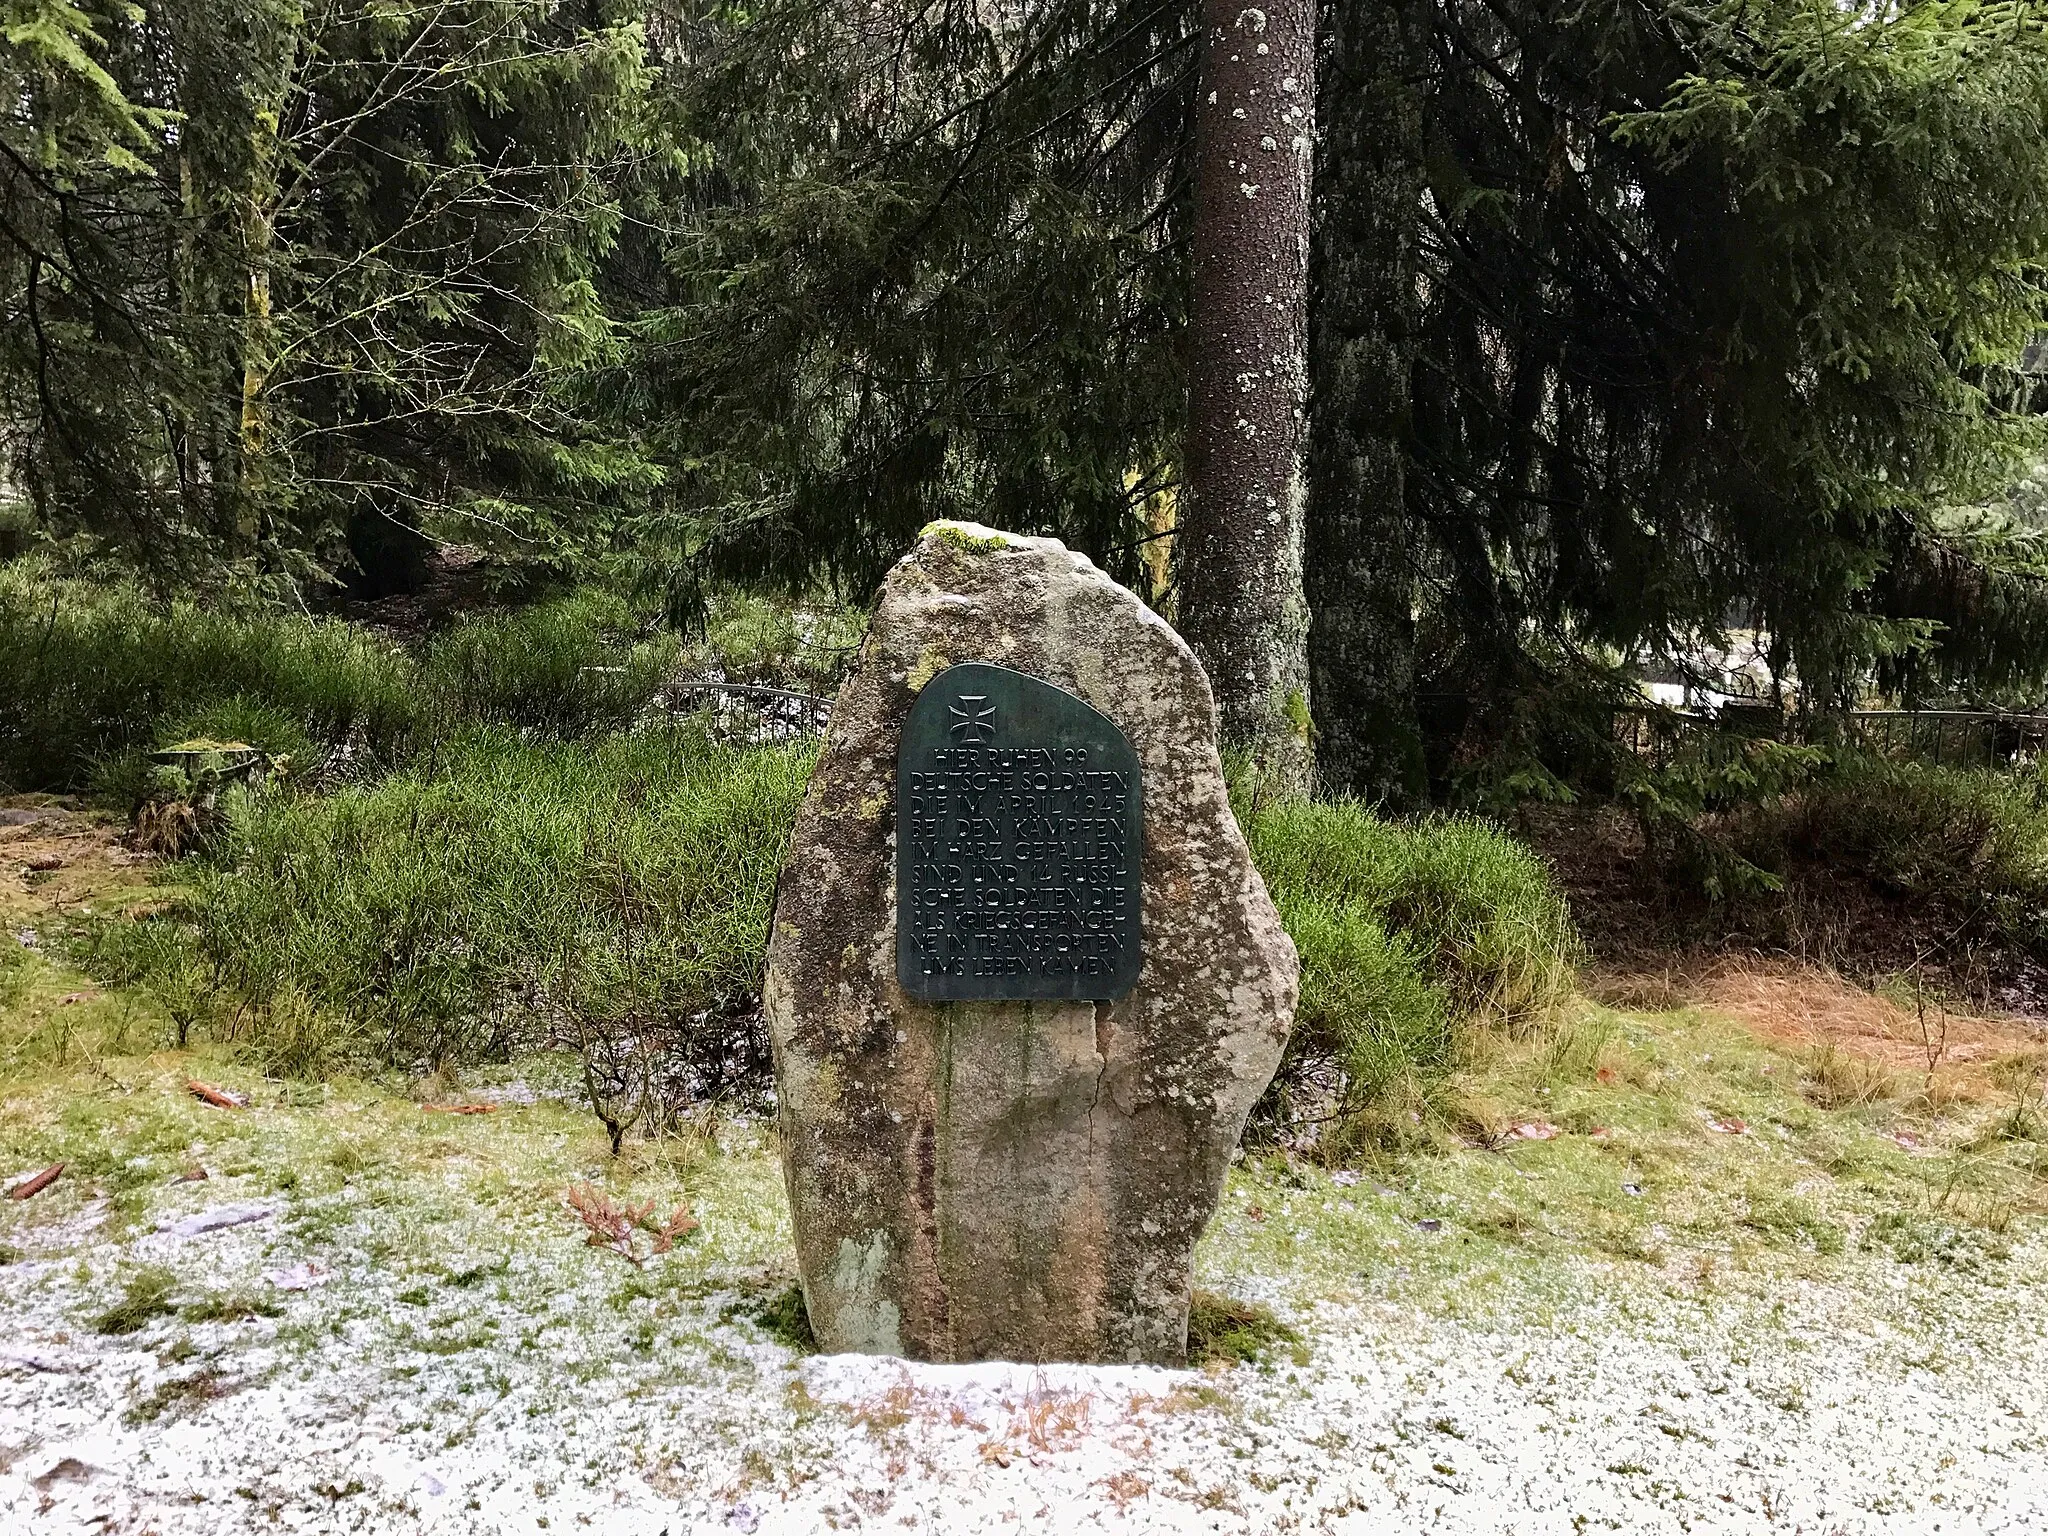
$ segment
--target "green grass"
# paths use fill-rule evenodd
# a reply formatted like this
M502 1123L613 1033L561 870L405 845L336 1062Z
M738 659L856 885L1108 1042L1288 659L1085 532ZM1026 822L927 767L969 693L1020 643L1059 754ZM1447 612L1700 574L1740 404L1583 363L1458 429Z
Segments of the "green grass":
M426 646L419 661L421 690L442 722L476 721L508 725L538 736L567 739L617 732L631 726L674 670L680 643L673 635L645 634L643 622L621 598L599 592L584 592L515 611L467 616Z
M817 1353L818 1345L808 1317L807 1305L800 1285L792 1285L767 1296L728 1309L728 1317L743 1316L783 1346L799 1354Z
M393 646L340 621L236 611L214 603L155 604L134 588L60 581L32 561L0 566L0 775L19 788L77 789L96 781L111 796L124 793L136 777L135 754L195 735L247 740L271 750L304 753L313 742L354 744L372 759L393 760L419 737L426 723L415 667Z
M1385 821L1357 804L1284 799L1239 804L1253 853L1303 961L1302 997L1277 1115L1289 1119L1291 1094L1321 1128L1321 1139L1333 1154L1359 1138L1399 1144L1427 1137L1456 1112L1451 1089L1456 1071L1495 1038L1531 1032L1546 1024L1572 989L1577 942L1566 906L1542 864L1529 850L1485 823L1455 817L1410 824ZM1326 1064L1336 1068L1335 1106L1294 1090Z
M1270 1307L1198 1288L1191 1298L1188 1326L1188 1356L1191 1366L1258 1364L1284 1351L1295 1364L1306 1364L1307 1352L1300 1332L1282 1321Z
M644 723L648 701L678 666L825 690L852 653L859 622L846 612L721 595L700 640L650 637L621 600L589 591L524 609L471 615L409 653L335 622L148 603L134 590L59 583L46 610L16 568L0 581L0 640L22 679L11 705L49 783L95 779L109 793L142 773L142 750L174 735L248 741L299 760L281 792L226 798L228 823L174 873L181 890L167 917L91 924L77 952L93 975L146 1001L174 1046L221 1038L271 1074L309 1080L379 1062L414 1069L494 1058L587 1027L673 1041L695 1019L741 1010L759 984L775 877L812 755L810 747L723 748L698 733ZM1337 1063L1343 1108L1331 1135L1395 1135L1446 1120L1446 1086L1481 1037L1530 1028L1569 986L1573 943L1565 910L1531 855L1475 821L1387 824L1356 807L1281 800L1246 812L1254 850L1304 958L1304 1005L1286 1087L1308 1063Z
M2034 1143L2003 1134L2011 1106L2001 1102L1880 1101L1827 1107L1803 1094L1801 1052L1761 1041L1734 1022L1702 1010L1616 1011L1576 998L1543 1036L1503 1042L1458 1080L1472 1120L1467 1135L1424 1155L1374 1144L1353 1145L1344 1185L1300 1159L1271 1151L1248 1157L1206 1242L1211 1283L1236 1288L1245 1277L1289 1276L1298 1304L1392 1299L1489 1316L1507 1294L1533 1319L1574 1305L1589 1262L1614 1279L1688 1297L1728 1291L1760 1296L1805 1277L1833 1281L1881 1260L1913 1285L1940 1271L1996 1273L2044 1208L2044 1164ZM1515 1126L1535 1127L1547 1140L1514 1135Z
M435 753L444 738L479 723L504 725L541 738L580 738L624 729L640 716L675 669L682 642L653 628L623 598L588 590L523 608L470 615L412 651L342 621L185 600L159 604L132 587L59 580L33 561L0 566L0 778L23 789L90 789L125 806L145 784L145 753L186 738L242 741L291 758L301 772L335 759L357 777Z
M187 1323L231 1323L280 1316L282 1308L271 1298L239 1293L207 1294L197 1301L178 1309L178 1316Z
M524 608L474 613L409 651L342 623L194 603L154 604L134 588L57 580L20 561L0 571L0 771L23 785L96 787L126 805L143 789L146 751L176 737L247 741L294 760L281 792L224 798L227 822L207 829L206 851L174 872L182 889L170 915L146 923L100 919L77 951L93 974L143 1000L175 1046L222 1038L270 1073L308 1080L378 1062L412 1068L486 1059L588 1027L672 1040L694 1020L741 1011L759 983L774 879L812 755L809 748L725 749L698 734L648 724L650 703L677 669L827 692L858 644L859 616L837 608L716 594L703 634L688 642L650 628L622 598L589 590ZM1303 1012L1284 1090L1310 1067L1333 1064L1341 1081L1332 1137L1405 1135L1452 1119L1447 1086L1484 1039L1533 1028L1570 986L1573 941L1566 912L1533 856L1476 821L1389 824L1354 806L1278 800L1245 810L1252 846L1304 958ZM45 1033L11 1048L61 1052L79 1020L50 1015ZM0 962L0 992L23 968Z
M534 742L504 730L473 731L379 782L318 795L289 791L240 802L216 852L182 865L183 899L170 919L104 922L89 930L79 954L101 980L140 989L174 1025L174 1039L229 1038L270 1073L309 1079L375 1061L411 1068L496 1058L577 1027L645 1024L672 1040L705 1011L745 1002L758 988L777 873L813 755L810 746L724 747L692 730L643 728L587 746ZM1566 911L1533 855L1474 821L1388 824L1353 806L1279 801L1250 815L1252 845L1305 962L1292 1080L1329 1059L1342 1069L1342 1115L1332 1123L1332 1148L1357 1135L1398 1139L1455 1117L1448 1088L1482 1040L1536 1028L1569 989L1573 941Z
M810 746L724 747L693 730L645 727L581 745L536 741L506 729L472 729L382 780L318 795L291 790L234 802L228 834L179 870L182 898L168 919L104 921L89 929L78 954L102 981L137 988L172 1025L172 1041L231 1037L248 1057L274 1074L308 1079L375 1061L411 1068L495 1058L579 1028L643 1027L671 1041L701 1015L743 1005L759 987L776 877L814 751ZM1350 1139L1428 1139L1457 1117L1453 1078L1487 1040L1537 1029L1569 990L1575 942L1564 906L1535 857L1494 829L1465 819L1395 825L1353 806L1278 800L1246 813L1252 846L1304 961L1303 1001L1282 1098L1334 1062L1340 1113L1326 1122L1333 1152Z
M96 1331L106 1335L123 1336L138 1332L156 1319L176 1315L177 1309L170 1298L178 1283L178 1278L172 1270L152 1265L137 1271L129 1277L118 1300L94 1318L92 1325Z
M211 1367L203 1367L187 1376L167 1378L123 1415L123 1422L131 1426L150 1424L181 1410L198 1406L225 1394L232 1386L220 1371Z
M849 669L865 633L866 619L862 612L832 604L804 604L735 592L713 594L703 629L686 646L681 660L688 670L741 683L777 685L830 698Z

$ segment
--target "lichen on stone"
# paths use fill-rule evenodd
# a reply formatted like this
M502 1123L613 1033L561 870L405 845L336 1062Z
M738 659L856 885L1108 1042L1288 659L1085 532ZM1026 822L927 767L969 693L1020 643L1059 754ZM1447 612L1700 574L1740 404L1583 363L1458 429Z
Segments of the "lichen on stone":
M850 1236L842 1239L831 1281L836 1322L846 1347L860 1353L901 1354L900 1309L879 1291L880 1279L890 1251L889 1235L876 1229L863 1245Z
M953 664L950 658L943 652L928 646L919 655L915 663L906 674L906 685L913 696L924 688L933 677Z

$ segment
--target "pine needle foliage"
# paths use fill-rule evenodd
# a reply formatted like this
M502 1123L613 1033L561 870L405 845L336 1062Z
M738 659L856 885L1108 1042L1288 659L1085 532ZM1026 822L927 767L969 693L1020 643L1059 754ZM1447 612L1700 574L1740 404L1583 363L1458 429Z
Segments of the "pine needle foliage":
M1427 186L1418 257L1428 291L1415 348L1409 504L1426 549L1418 559L1438 680L1517 685L1580 659L1681 650L1734 624L1768 631L1780 670L1797 671L1812 705L1839 704L1879 674L1898 687L1934 673L2043 674L2048 652L2038 560L1995 527L1957 521L1953 508L1992 500L2041 441L2017 364L2044 319L2041 256L2048 247L2048 33L2035 7L2004 3L1839 5L1823 0L1564 7L1440 3L1424 78Z
M706 0L678 7L651 36L664 71L657 110L669 143L690 142L693 155L643 193L654 246L620 265L643 297L632 362L608 382L611 409L641 423L673 477L635 541L671 560L779 582L827 572L861 595L931 518L962 515L1022 532L1058 532L1132 580L1143 570L1141 506L1173 483L1183 391L1177 349L1184 309L1185 135L1194 61L1190 12L1175 0L1061 0L1035 7L943 3L886 14L792 0L741 7Z

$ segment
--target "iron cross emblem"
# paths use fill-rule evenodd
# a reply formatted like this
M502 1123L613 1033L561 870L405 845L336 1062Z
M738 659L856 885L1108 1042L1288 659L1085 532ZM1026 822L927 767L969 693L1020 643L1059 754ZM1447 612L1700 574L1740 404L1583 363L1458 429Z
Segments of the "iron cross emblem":
M963 743L974 743L994 739L996 708L987 702L987 696L960 695L958 704L949 707L953 722L950 727L951 733Z

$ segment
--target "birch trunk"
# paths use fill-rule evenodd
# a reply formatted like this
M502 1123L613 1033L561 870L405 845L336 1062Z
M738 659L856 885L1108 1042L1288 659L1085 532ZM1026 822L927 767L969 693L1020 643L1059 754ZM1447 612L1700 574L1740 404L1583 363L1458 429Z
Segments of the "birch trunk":
M1259 8L1228 0L1203 0L1202 79L1199 87L1186 487L1177 536L1179 623L1211 677L1226 746L1249 752L1262 774L1283 784L1305 787L1310 777L1306 604L1302 586L1307 370L1307 256L1314 79L1314 0L1265 0Z

